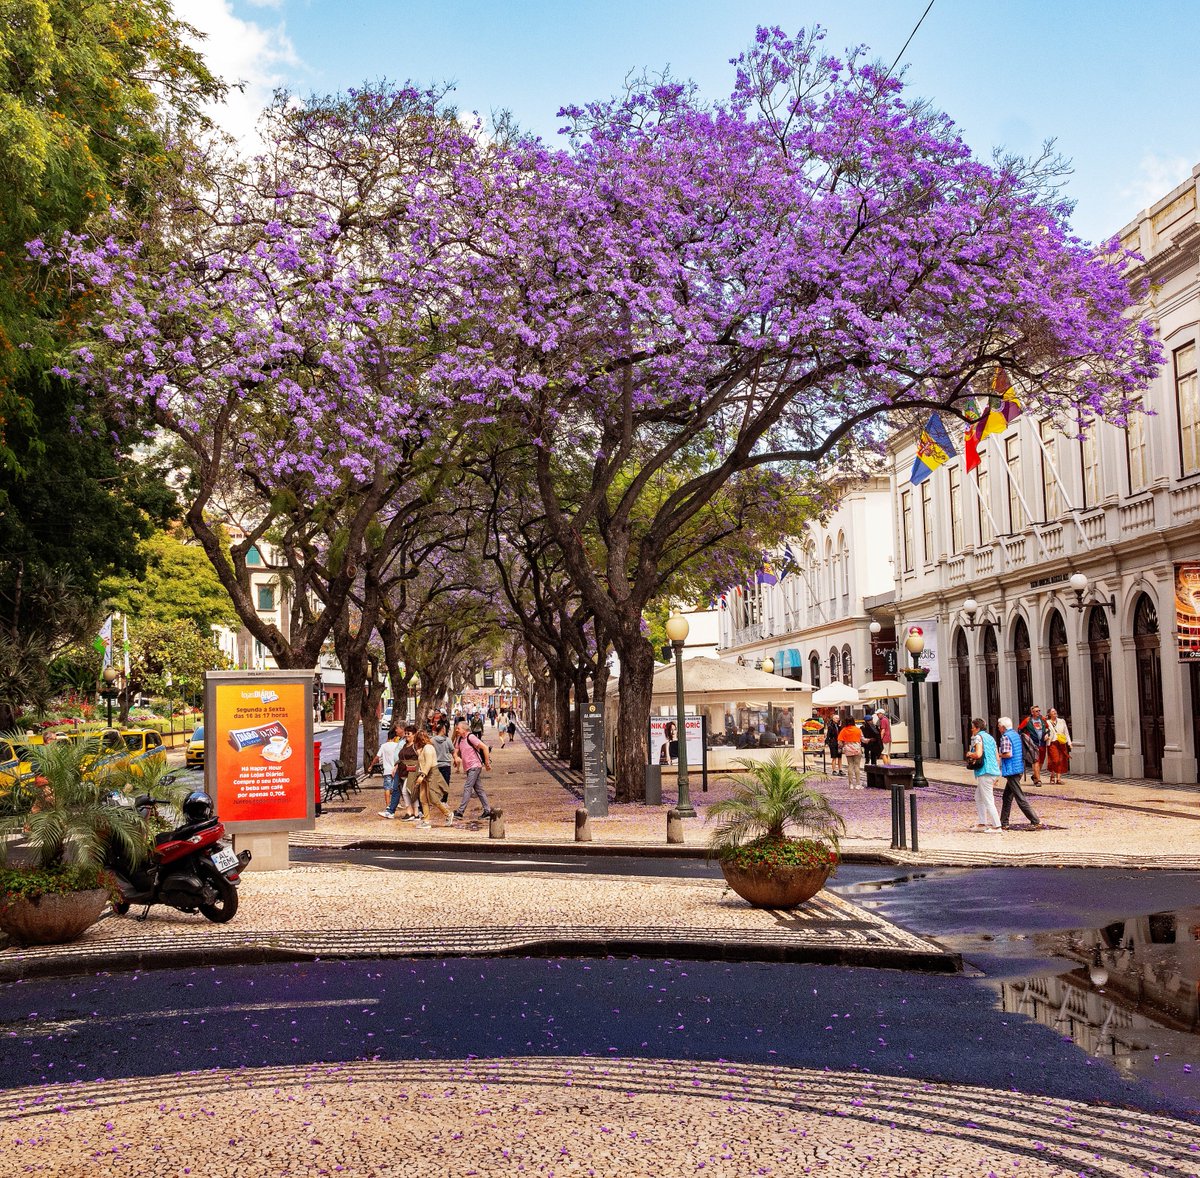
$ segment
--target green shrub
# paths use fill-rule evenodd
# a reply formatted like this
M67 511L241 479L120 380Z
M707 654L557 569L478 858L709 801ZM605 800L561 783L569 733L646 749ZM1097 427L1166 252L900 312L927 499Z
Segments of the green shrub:
M76 863L55 868L16 868L0 867L0 904L17 899L36 900L45 895L55 895L104 888L113 900L120 898L115 879L111 872L95 864Z

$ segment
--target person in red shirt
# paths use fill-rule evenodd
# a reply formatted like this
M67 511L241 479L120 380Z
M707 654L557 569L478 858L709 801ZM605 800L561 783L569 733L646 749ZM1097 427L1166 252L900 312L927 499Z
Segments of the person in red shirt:
M464 770L466 774L462 799L459 807L453 812L456 818L462 818L473 794L478 797L483 809L481 817L488 818L491 814L491 807L480 780L483 769L491 770L490 751L485 743L469 731L466 721L461 721L455 726L453 762L456 768Z

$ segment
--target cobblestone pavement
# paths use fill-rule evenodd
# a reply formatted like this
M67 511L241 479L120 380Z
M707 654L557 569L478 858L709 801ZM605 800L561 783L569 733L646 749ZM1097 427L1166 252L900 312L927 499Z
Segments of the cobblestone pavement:
M955 957L827 890L794 912L753 909L714 879L637 879L530 871L500 875L413 871L400 874L364 865L296 866L285 872L246 873L241 883L239 911L230 926L216 928L204 918L156 905L145 921L109 916L70 945L0 952L0 980L68 972L214 962L285 960L310 957L437 956L465 954L654 952L706 958L826 962L954 971Z
M690 1173L710 1175L876 1175L930 1178L1009 1175L1126 1178L1149 1174L1194 1178L1200 1159L1197 1127L1169 1118L991 1089L841 1072L678 1061L522 1057L459 1061L377 1062L183 1073L174 1077L17 1089L0 1095L0 1175L91 1176L98 1168L110 1175L506 1175L518 1173L633 1178Z
M1071 778L1062 786L1027 787L1026 792L1045 829L1031 830L1015 809L1012 829L1001 833L975 832L974 784L965 767L945 762L926 762L931 787L918 791L920 853L890 850L890 794L883 790L850 790L845 778L817 776L816 785L828 794L848 823L842 849L850 856L880 857L894 863L967 865L1126 866L1200 868L1200 788L1098 778ZM493 771L483 779L493 805L504 809L507 845L574 845L574 814L582 803L582 781L531 739L503 749L493 742ZM452 828L421 829L416 823L389 822L377 816L383 794L378 776L364 782L361 793L333 802L312 831L292 834L295 845L349 846L364 843L420 846L477 844L488 839L488 823L477 818ZM665 810L676 801L673 781L666 780L662 807L610 804L610 816L590 820L595 844L607 847L651 847L667 852ZM707 794L693 776L690 796L701 817L684 822L685 851L696 852L705 845L709 833L703 817L711 803L729 794L729 779L713 775ZM461 779L455 776L450 795L456 799Z

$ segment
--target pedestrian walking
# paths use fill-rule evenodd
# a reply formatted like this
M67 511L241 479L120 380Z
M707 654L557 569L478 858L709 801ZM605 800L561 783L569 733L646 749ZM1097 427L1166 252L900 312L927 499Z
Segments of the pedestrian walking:
M485 744L473 733L469 731L466 723L459 723L456 727L454 741L454 764L466 773L461 804L454 812L454 817L462 819L473 794L477 796L483 808L482 818L490 817L491 807L480 780L483 769L491 770L490 752Z
M453 818L447 802L449 795L449 787L438 771L437 754L431 738L424 731L416 733L415 744L418 754L418 764L416 776L416 784L423 814L422 826L429 829L434 811L440 812L446 826L453 826Z
M513 713L509 711L506 729L509 744L515 743L517 725Z
M379 812L379 816L388 819L394 819L401 795L397 772L400 749L395 728L391 728L386 740L377 753L371 765L379 764L386 793L385 809Z
M420 802L416 784L418 754L415 742L417 731L415 723L410 722L405 725L404 738L399 750L399 762L397 770L397 780L401 783L405 809L402 821L417 821L420 816L419 810Z
M831 765L831 776L841 776L841 747L839 741L839 734L841 726L838 717L830 716L826 722L825 737L825 744L830 757Z
M1008 829L1011 810L1014 801L1033 829L1041 829L1042 824L1023 793L1021 782L1025 767L1023 738L1012 727L1012 720L1008 717L1001 717L998 722L1001 733L998 749L1001 774L1005 781L999 820L1003 829Z
M892 744L892 728L890 716L885 710L881 709L876 713L876 720L882 744L881 760L883 764L890 764Z
M1046 758L1046 736L1047 726L1039 705L1032 705L1028 715L1019 723L1018 730L1025 743L1026 759L1032 774L1032 784L1041 785L1041 770Z
M437 720L431 741L435 751L438 769L447 787L450 783L453 758L453 746L446 721L442 718Z
M848 718L838 734L838 738L841 754L845 764L849 787L853 789L863 788L861 781L861 769L863 753L863 732L854 722L852 718Z
M872 713L868 713L861 724L864 764L868 766L877 764L883 752L883 742L875 715Z
M975 799L978 821L975 830L998 831L1003 828L995 806L993 792L1000 779L1001 774L996 740L986 731L983 719L976 718L971 721L972 734L967 757L967 766L973 770L976 782Z
M1045 740L1046 756L1046 764L1049 771L1051 784L1062 784L1062 773L1070 770L1070 751L1073 745L1066 722L1058 714L1055 708L1050 707L1047 717L1047 727Z

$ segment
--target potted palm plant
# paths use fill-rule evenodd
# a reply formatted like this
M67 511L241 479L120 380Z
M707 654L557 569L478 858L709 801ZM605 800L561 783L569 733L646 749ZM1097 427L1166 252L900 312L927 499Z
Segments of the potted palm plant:
M103 867L106 848L113 842L135 860L145 855L148 845L146 824L131 805L121 805L115 798L145 789L159 773L135 772L124 766L106 766L95 741L54 741L45 745L24 745L14 739L21 760L30 762L32 771L4 783L0 798L0 931L25 944L63 943L77 938L98 919L110 897L111 878Z
M733 795L709 807L707 820L719 822L710 837L709 852L718 859L728 886L753 906L787 908L798 906L820 891L838 864L839 838L846 824L824 795L808 785L813 775L796 769L785 751L765 761L739 761L748 773L736 783Z

